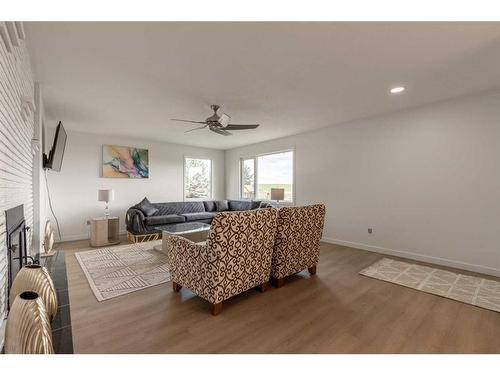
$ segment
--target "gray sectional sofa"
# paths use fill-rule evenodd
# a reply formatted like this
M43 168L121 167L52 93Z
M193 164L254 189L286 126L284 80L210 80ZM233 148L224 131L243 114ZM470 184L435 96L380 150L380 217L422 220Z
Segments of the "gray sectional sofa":
M272 206L268 202L254 201L228 200L222 201L199 201L181 202L151 203L145 198L141 202L129 208L126 215L126 225L128 233L135 236L148 234L161 233L156 227L165 225L192 221L201 222L210 224L217 213L227 211L241 211L268 207Z

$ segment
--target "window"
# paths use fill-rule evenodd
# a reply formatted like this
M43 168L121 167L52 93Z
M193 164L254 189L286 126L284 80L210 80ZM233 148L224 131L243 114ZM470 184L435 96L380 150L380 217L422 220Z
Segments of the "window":
M212 161L208 159L185 158L184 165L184 195L185 199L208 199L212 198Z
M294 151L286 151L277 153L262 155L241 160L241 198L246 199L269 200L270 196L271 188L285 188L285 201L293 202L294 198L293 188L294 172Z
M244 199L253 199L255 195L255 159L250 159L242 160L242 192L241 197Z

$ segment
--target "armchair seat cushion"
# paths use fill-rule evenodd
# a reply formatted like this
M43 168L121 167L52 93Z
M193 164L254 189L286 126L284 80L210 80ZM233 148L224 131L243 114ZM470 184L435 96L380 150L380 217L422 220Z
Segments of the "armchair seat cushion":
M185 217L186 221L190 222L191 221L196 221L200 220L213 219L217 214L217 212L199 212L195 213L185 213L181 216Z
M184 216L172 214L168 214L170 215L166 215L150 216L145 218L145 223L147 226L160 225L175 223L185 222L187 220Z

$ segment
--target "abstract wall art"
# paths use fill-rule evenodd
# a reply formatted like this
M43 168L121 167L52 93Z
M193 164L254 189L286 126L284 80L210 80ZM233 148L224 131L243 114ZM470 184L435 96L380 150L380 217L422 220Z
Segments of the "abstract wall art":
M148 149L143 149L132 147L108 145L103 145L102 152L102 177L115 178L149 178L149 153Z

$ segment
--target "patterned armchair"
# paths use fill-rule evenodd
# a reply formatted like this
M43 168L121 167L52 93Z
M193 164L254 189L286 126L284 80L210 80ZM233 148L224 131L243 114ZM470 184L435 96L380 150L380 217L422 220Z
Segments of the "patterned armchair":
M253 211L231 212L224 212L216 215L211 224L211 229L205 244L195 243L178 236L170 236L166 239L167 243L167 251L174 291L178 291L184 286L211 303L211 313L216 316L222 309L222 302L227 299L242 292L257 286L264 292L268 287L271 269L271 261L277 225L278 210L274 208L266 208Z
M273 254L271 275L276 286L281 287L284 283L284 278L308 268L311 275L316 274L316 266L319 259L320 240L322 236L325 214L325 205L321 204L299 207L284 207L279 209L278 220L278 227Z

